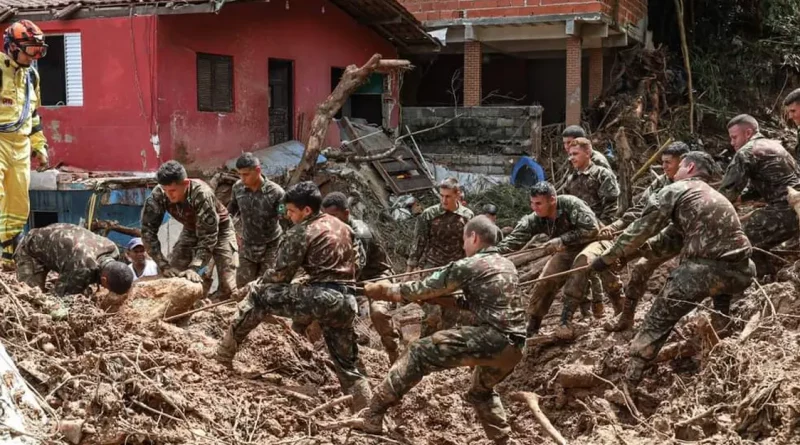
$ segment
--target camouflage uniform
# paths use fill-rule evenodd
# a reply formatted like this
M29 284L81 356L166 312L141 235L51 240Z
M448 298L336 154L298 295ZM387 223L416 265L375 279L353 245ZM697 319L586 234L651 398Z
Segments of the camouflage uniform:
M447 211L442 208L441 203L428 208L416 219L415 240L407 264L410 268L418 266L422 269L440 267L464 257L463 244L463 229L467 222L474 216L473 212L464 206L460 206L453 212ZM421 337L427 336L438 330L453 327L458 323L460 316L458 310L432 305L423 305L424 313L421 330Z
M768 204L764 207L755 210L744 223L743 230L753 245L760 248L768 249L800 234L796 212L789 206L787 198L787 186L800 190L800 177L797 164L791 154L785 150L779 141L757 138L749 141L736 153L727 170L719 191L733 203L737 200L748 185L749 192L756 194Z
M82 293L90 285L100 283L100 271L109 262L119 260L119 253L115 244L108 239L76 225L59 223L31 230L23 239L15 252L16 272L19 280L33 286L38 286L44 291L47 274L51 270L59 273L59 280L55 287L55 293L60 296Z
M610 224L618 210L618 200L620 192L616 178L610 170L601 167L592 163L585 171L575 171L571 173L564 188L564 193L578 197L589 205L601 224ZM602 316L602 306L604 289L617 310L621 308L621 295L622 284L618 275L609 272L602 275L604 281L598 274L589 273L589 281L591 285L592 298L598 309L596 316ZM599 243L609 247L605 243ZM595 254L589 261L594 259Z
M228 205L228 211L232 217L240 213L242 222L242 251L240 255L240 264L237 270L236 281L239 287L257 279L274 265L281 237L283 232L279 222L282 212L282 200L285 193L282 188L262 175L262 186L254 192L244 185L241 180L236 182L232 189L231 200Z
M499 253L509 253L522 249L536 234L545 234L551 239L560 238L564 245L565 249L554 254L546 263L540 276L548 276L590 263L609 243L605 241L595 242L599 228L597 220L587 204L574 196L562 195L557 197L557 214L555 220L539 217L535 213L524 217L498 247ZM532 329L528 335L538 332L538 325L549 310L559 288L564 285L564 311L562 315L562 324L568 323L574 310L579 304L586 288L588 272L577 272L567 276L541 281L535 284L527 311L532 320ZM610 271L601 272L604 280L613 281L605 277Z
M354 231L356 242L360 244L364 257L364 266L358 272L357 277L358 281L387 277L393 274L389 258L384 248L374 236L368 225L362 221L351 217L347 223ZM392 306L391 302L375 300L369 303L371 322L380 336L382 343L390 358L390 362L394 362L397 357L399 345L400 333L394 325L390 313Z
M220 346L218 356L226 360L232 360L238 346L268 315L275 315L291 318L300 324L318 321L342 388L346 394L352 391L369 391L366 378L356 367L358 350L353 322L358 311L354 291L357 255L354 246L353 232L349 226L330 215L318 213L293 226L286 234L280 246L274 269L270 269L261 279L247 285L247 296L238 306L234 320ZM290 283L301 268L308 276L307 284ZM363 400L355 402L365 405L367 396Z
M655 359L675 324L707 297L712 297L716 312L712 318L719 319L728 315L731 296L743 292L749 285L754 275L754 266L750 260L751 246L743 231L734 207L725 197L698 178L676 181L651 197L640 218L625 231L602 257L606 265L633 255L649 238L665 228L664 242L673 246L682 241L681 263L670 275L665 286L649 311L639 332L631 344L631 362L625 375L630 382L639 383L644 365Z
M474 326L465 326L440 331L412 343L390 370L386 379L378 387L365 416L373 425L380 425L387 409L395 404L427 375L440 370L469 366L474 367L472 384L465 399L474 406L478 417L488 437L502 444L508 439L511 429L507 422L504 408L494 387L509 375L521 358L525 339L524 313L512 304L518 285L518 274L512 262L498 254L496 248L484 248L472 256L454 262L423 280L392 285L390 292L410 302L418 302L448 295L461 288L465 295L457 299L458 306L474 313L478 321Z
M613 174L613 170L610 165L610 164L605 155L598 151L593 149L591 155L591 161L593 164L606 169ZM568 164L571 173L575 171L571 163Z

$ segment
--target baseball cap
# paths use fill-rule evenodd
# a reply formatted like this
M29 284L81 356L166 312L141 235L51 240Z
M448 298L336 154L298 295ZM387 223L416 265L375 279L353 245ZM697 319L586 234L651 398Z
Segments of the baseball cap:
M127 250L131 250L139 246L143 246L143 243L141 238L137 237L136 238L132 238L129 242L126 247Z

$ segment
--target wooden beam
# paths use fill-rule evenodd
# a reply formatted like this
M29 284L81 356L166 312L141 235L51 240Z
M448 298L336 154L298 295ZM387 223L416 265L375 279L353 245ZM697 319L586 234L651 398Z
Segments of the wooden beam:
M371 24L378 25L378 26L383 25L401 24L402 22L402 17L399 15L389 19L380 20L371 22Z
M205 3L203 4L191 5L176 7L157 6L153 4L147 5L135 5L127 7L110 7L84 6L80 8L67 18L74 20L79 19L124 17L135 16L166 15L188 14L203 13L210 13L214 12L214 8L213 3ZM34 21L45 21L54 19L54 14L48 10L41 9L37 10L20 11L16 13L15 20L26 19ZM0 21L4 22L11 21L10 17Z
M83 5L79 2L73 3L58 11L53 14L53 19L60 20L65 19L79 10Z
M15 15L17 14L18 10L17 8L4 8L2 12L0 12L0 23L5 21L11 18Z

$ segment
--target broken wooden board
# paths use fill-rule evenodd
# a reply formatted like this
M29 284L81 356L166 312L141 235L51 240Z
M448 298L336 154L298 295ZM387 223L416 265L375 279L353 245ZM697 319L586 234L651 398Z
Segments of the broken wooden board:
M103 309L116 313L128 319L146 323L182 313L191 309L196 301L203 297L204 292L202 283L195 283L182 278L155 278L137 280L129 292L123 296L109 292L98 295L99 306Z

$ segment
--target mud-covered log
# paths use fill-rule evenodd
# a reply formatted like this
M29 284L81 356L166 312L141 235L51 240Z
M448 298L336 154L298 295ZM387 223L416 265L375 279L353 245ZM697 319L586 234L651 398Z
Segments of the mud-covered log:
M123 296L109 292L98 296L100 308L116 313L128 319L145 323L176 315L190 310L196 301L203 297L204 293L202 284L192 282L182 278L155 278L137 280L129 292Z

